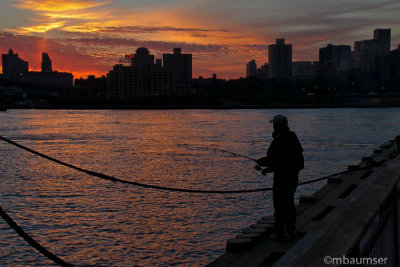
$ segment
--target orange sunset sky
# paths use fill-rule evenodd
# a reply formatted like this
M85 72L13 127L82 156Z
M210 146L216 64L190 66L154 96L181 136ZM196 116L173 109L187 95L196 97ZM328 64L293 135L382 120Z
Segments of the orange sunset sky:
M3 55L11 48L29 63L30 70L40 70L41 52L48 52L53 62L53 69L60 71L72 72L76 78L85 77L89 74L104 75L126 54L134 53L138 47L146 47L158 58L162 58L162 53L171 53L174 47L181 47L183 53L193 53L193 77L203 76L210 77L214 72L221 78L237 78L245 76L245 63L255 58L259 66L267 61L268 53L268 44L274 43L276 38L285 38L287 43L293 44L293 60L318 60L318 49L329 43L353 45L356 40L371 39L374 28L392 28L392 49L396 48L400 41L400 2L385 0L338 0L334 1L316 0L125 0L13 0L1 0L0 5L0 50Z

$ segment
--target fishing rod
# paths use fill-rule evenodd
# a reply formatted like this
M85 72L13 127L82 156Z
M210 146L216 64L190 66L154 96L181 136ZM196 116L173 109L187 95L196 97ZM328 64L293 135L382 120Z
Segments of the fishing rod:
M208 147L201 147L209 150L217 151L233 155L235 156L244 158L252 161L257 162L257 159L252 158L244 155L229 151L221 149L214 148ZM254 168L258 171L264 170L263 169L262 167L257 164ZM264 176L267 172L271 172L269 170L265 170L265 174L263 171L262 173Z
M217 151L233 155L239 157L247 159L252 161L257 162L257 159L253 158L252 158L248 156L233 152L227 150L210 147L206 146L202 146L194 145L193 147L206 149L207 151L211 150L213 151ZM183 144L183 146L188 147L186 148L193 149L190 144Z
M252 158L244 155L229 151L221 149L202 146L198 148L205 148L207 150L218 151L229 154L240 157L256 162L257 162L257 159Z

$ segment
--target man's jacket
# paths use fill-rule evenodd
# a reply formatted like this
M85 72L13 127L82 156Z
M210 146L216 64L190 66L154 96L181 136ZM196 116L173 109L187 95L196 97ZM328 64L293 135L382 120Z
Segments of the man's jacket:
M273 134L273 140L270 145L267 152L267 156L262 158L257 161L259 165L264 166L268 166L268 169L276 173L297 173L304 168L304 159L302 153L303 149L295 133L291 131L287 128Z

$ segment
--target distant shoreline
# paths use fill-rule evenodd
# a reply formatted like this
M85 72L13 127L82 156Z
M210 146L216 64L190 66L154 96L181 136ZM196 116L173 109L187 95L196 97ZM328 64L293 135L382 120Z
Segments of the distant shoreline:
M61 105L47 106L45 107L41 106L19 107L8 107L8 109L35 109L58 110L167 110L200 109L223 110L248 109L312 109L335 108L385 108L400 107L400 103L347 103L339 104L282 104L260 105L184 105Z

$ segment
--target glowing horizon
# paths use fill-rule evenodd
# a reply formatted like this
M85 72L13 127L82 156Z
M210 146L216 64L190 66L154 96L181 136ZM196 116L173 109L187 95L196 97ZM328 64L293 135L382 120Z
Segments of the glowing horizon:
M214 72L221 78L237 78L245 76L245 64L254 58L259 66L267 62L267 47L278 38L285 38L287 43L293 44L293 60L318 60L318 48L325 46L329 43L353 45L354 41L372 38L373 28L391 28L393 49L400 41L400 20L397 15L400 10L398 1L385 0L377 3L371 0L355 0L350 4L341 0L334 3L325 3L315 0L306 2L290 0L284 3L274 0L267 4L254 0L243 3L236 1L221 0L217 1L149 0L128 1L124 0L7 0L0 3L1 12L0 21L0 46L1 54L7 53L10 47L23 59L29 62L30 70L40 70L41 52L48 52L52 60L55 71L72 72L76 78L84 77L88 74L105 75L126 54L133 54L138 47L147 47L156 58L162 58L163 53L172 53L174 47L182 47L182 53L193 53L193 77L211 77Z

